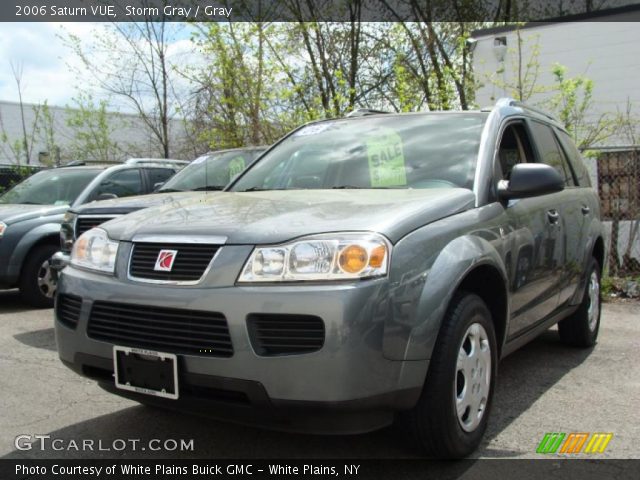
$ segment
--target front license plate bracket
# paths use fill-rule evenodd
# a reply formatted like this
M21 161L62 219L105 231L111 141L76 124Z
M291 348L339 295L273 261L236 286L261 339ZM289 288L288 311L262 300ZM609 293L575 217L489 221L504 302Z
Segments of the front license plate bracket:
M113 351L115 386L119 389L165 398L174 399L179 399L179 390L177 368L177 356L174 354L129 347L114 346Z

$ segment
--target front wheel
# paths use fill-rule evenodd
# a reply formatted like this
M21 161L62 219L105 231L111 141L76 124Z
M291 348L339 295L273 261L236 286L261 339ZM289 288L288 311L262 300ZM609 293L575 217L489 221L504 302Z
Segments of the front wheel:
M489 415L497 370L497 344L491 315L483 300L475 294L460 292L454 296L445 318L435 346L422 394L415 408L405 415L404 420L419 448L428 455L438 458L463 458L477 449L485 432Z
M596 342L599 331L601 308L600 267L596 259L592 257L587 270L588 276L586 286L581 303L576 311L570 316L558 323L558 331L562 342L568 345L581 348L587 348L593 346Z
M23 300L32 306L39 308L52 308L54 301L54 296L56 288L56 283L52 274L50 259L59 249L56 245L41 245L30 251L22 269L19 288Z

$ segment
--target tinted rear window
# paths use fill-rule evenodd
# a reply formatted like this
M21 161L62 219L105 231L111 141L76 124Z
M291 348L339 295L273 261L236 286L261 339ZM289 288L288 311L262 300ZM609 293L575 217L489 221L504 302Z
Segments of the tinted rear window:
M591 187L591 182L589 173L584 163L581 155L574 143L567 133L556 129L556 133L572 167L575 174L579 186L584 187Z

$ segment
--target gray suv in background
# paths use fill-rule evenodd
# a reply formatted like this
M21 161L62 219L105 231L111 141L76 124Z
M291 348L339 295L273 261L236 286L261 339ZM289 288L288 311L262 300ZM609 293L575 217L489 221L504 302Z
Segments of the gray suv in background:
M366 432L399 420L416 446L428 455L455 459L472 453L482 439L490 413L499 360L557 323L562 342L584 348L596 343L600 319L600 275L604 252L604 234L597 197L578 153L563 126L549 116L506 98L489 111L376 114L311 123L295 130L268 151L220 195L176 206L161 206L132 213L84 233L74 245L70 267L63 271L54 314L60 360L78 373L95 380L106 390L151 405L305 432Z
M19 287L23 300L36 307L52 307L55 284L50 265L50 257L59 250L60 225L67 209L97 200L143 194L152 191L155 183L165 181L189 162L176 160L156 159L131 159L122 164L112 165L72 166L44 170L33 175L0 196L0 287L5 289Z
M178 202L186 201L192 198L201 198L204 192L220 191L266 150L265 146L255 146L221 150L210 152L196 159L165 183L155 185L156 189L152 194L88 203L71 208L65 215L60 229L61 253L54 256L56 269L63 269L68 263L68 257L75 239L86 231L114 218L149 207L163 205L178 205Z

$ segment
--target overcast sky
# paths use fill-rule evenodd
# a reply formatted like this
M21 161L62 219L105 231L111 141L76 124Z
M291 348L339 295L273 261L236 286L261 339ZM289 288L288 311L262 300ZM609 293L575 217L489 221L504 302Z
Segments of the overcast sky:
M18 101L18 92L11 68L11 64L22 65L23 101L29 103L41 103L47 100L50 105L64 106L70 103L76 92L76 88L88 88L74 74L71 67L78 66L79 62L65 45L61 36L65 36L65 31L78 35L84 42L90 42L92 37L101 29L106 28L104 23L3 23L0 29L0 101ZM180 38L174 48L182 51L191 49L188 30ZM98 97L100 92L94 92ZM184 59L184 55L179 56Z

